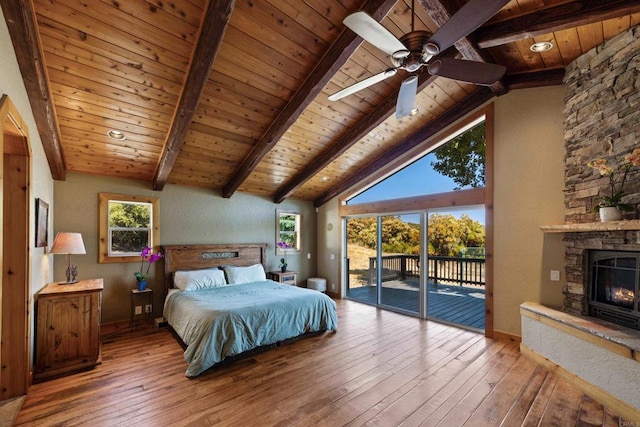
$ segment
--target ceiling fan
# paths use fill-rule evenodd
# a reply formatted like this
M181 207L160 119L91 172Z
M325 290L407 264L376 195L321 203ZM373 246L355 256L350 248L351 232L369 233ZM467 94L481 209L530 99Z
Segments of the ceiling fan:
M356 83L329 96L328 100L335 101L393 76L401 69L411 73L418 71L422 66L426 66L429 74L481 85L492 85L504 75L506 67L496 64L450 58L433 58L476 29L498 12L510 0L470 0L441 27L433 34L427 31L414 30L414 0L412 0L411 31L398 39L389 31L365 12L356 12L346 17L343 23L362 38L389 55L393 66L384 71ZM418 86L418 77L413 73L402 82L399 92L396 107L396 117L400 118L411 115Z

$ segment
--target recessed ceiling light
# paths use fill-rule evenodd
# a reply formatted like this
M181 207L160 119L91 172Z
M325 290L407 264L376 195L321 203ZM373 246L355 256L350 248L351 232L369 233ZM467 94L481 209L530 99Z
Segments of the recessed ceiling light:
M417 108L413 108L410 112L409 116L414 116L418 114L419 113L419 109Z
M541 42L535 43L530 46L530 50L537 53L544 52L551 50L553 48L553 44L551 42L545 41L546 42Z
M320 179L322 183L323 182L326 182L330 180L330 177L326 176L324 176Z
M120 140L125 140L126 138L125 134L121 131L115 130L109 130L107 133L108 136L112 139L122 141Z

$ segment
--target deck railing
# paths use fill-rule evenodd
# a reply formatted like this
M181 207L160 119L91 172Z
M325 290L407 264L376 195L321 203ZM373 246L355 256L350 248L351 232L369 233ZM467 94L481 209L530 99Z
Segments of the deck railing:
M485 258L446 257L442 256L428 256L428 280L435 283L465 285L485 285ZM419 255L391 255L382 257L382 281L404 280L420 277ZM374 284L377 276L377 258L370 256L368 278L370 284Z

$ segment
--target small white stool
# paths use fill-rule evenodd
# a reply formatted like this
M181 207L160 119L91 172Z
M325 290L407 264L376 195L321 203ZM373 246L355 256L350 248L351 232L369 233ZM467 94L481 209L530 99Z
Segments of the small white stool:
M307 287L308 289L312 289L321 292L325 292L326 290L326 279L322 278L311 277L313 278L307 278Z

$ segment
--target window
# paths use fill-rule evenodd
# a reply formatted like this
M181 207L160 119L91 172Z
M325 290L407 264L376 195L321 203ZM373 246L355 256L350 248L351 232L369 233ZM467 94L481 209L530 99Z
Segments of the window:
M486 123L483 115L476 120L458 130L455 134L432 145L426 154L351 198L347 199L347 204L355 204L441 193L464 189L485 188L486 128Z
M159 198L103 193L99 193L100 250L99 263L114 262L138 262L141 250L147 246L154 248L159 245Z
M283 241L287 243L291 246L291 249L287 249L287 253L298 253L301 249L301 214L294 211L276 210L276 242ZM279 255L284 254L284 251L276 245L276 254Z

